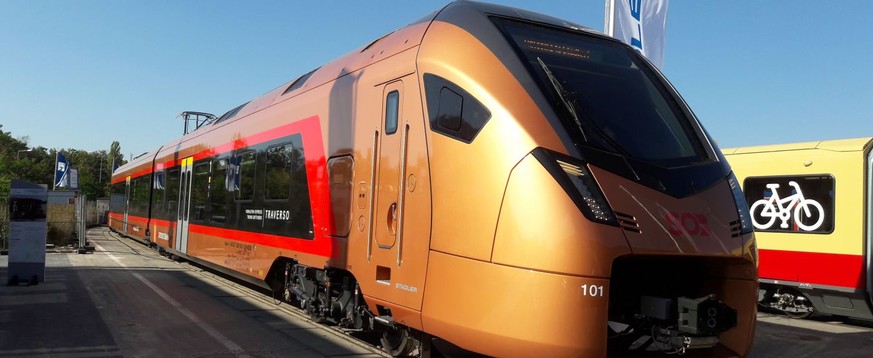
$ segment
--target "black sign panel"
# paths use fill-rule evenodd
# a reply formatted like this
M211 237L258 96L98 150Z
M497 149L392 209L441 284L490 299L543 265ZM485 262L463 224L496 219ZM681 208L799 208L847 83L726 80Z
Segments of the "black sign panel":
M833 231L834 225L834 203L835 193L834 178L829 175L812 176L749 177L744 181L743 190L749 205L755 231L809 233L829 233Z

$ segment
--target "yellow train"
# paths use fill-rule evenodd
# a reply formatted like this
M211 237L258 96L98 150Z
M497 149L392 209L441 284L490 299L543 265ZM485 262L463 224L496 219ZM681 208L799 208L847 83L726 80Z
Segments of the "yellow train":
M871 226L873 171L872 138L861 138L726 149L725 153L743 186L757 233L760 262L761 303L780 310L792 317L803 318L817 312L872 320L871 301L873 279L870 275L872 245Z
M757 284L755 243L743 196L726 160L673 87L637 51L607 36L556 18L512 8L464 1L456 2L217 117L188 112L203 119L190 132L118 169L112 177L111 228L147 242L173 255L190 259L273 289L277 296L302 307L314 318L347 327L382 332L384 349L395 356L459 350L494 356L599 356L646 352L690 352L705 356L742 356L748 353L754 334Z

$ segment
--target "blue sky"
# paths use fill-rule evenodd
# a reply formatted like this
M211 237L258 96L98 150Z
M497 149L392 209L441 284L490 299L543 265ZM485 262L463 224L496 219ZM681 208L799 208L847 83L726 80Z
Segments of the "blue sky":
M28 137L30 146L107 151L113 139L120 142L126 157L152 150L181 134L183 122L176 115L185 110L205 111L218 115L442 7L447 1L207 1L173 0L127 1L99 0L78 1L0 0L0 125L17 137ZM706 1L672 0L668 12L664 73L688 102L706 128L723 147L873 136L873 116L868 106L873 104L873 41L870 28L873 2L860 0L822 1ZM540 1L494 0L500 3L560 17L602 31L605 1Z

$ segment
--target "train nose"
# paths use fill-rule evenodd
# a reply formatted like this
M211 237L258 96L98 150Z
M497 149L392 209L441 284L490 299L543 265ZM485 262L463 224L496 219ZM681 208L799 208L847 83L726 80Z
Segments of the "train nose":
M723 181L690 197L678 198L644 187L640 184L596 167L591 167L591 171L604 193L619 220L625 236L634 254L693 254L739 256L743 254L744 239L751 231L749 224L750 220L745 220L739 215L735 205L722 205L735 200L727 182Z
M494 263L564 274L609 277L611 263L614 258L631 253L624 235L619 227L616 219L593 180L586 178L582 168L567 160L563 166L556 160L550 157L544 160L535 152L523 159L512 171L504 196L499 216L492 256Z

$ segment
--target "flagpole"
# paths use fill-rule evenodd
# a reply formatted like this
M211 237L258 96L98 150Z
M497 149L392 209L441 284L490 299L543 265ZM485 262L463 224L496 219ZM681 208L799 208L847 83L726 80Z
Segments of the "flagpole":
M57 181L58 161L58 157L59 151L57 151L56 154L54 170L52 174L52 180L53 186L52 191L56 190Z
M604 33L614 38L614 23L613 25L615 11L614 0L605 0L605 12L604 29Z

